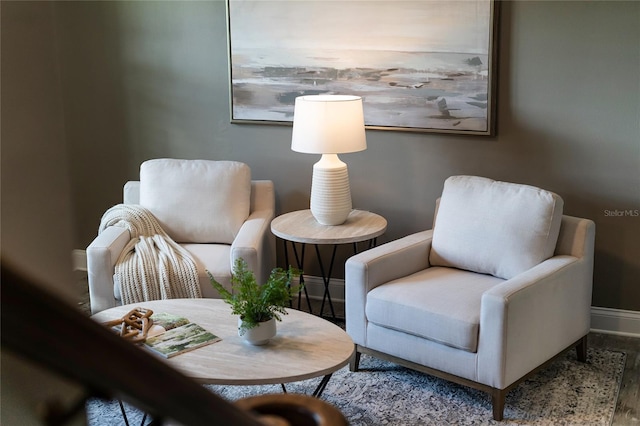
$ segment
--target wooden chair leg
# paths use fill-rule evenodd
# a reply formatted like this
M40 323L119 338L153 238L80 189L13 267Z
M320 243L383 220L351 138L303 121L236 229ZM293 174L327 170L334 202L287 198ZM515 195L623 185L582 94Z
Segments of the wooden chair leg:
M361 354L361 353L356 350L353 354L350 360L349 364L349 368L351 372L357 372L358 370Z
M578 361L582 362L586 362L587 358L587 356L588 340L586 334L577 344L576 347L577 357Z
M505 402L507 391L502 389L493 389L491 395L492 397L493 415L494 420L499 421L503 420Z

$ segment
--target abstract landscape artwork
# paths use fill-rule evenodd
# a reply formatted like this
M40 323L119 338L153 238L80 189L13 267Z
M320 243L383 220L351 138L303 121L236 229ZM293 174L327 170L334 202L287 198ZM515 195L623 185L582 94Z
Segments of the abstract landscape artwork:
M363 98L365 124L372 129L493 135L495 102L494 52L496 20L496 6L493 0L436 1L432 0L399 1L299 0L264 1L256 0L227 0L228 10L231 93L231 120L236 123L249 122L286 124L292 122L295 98L302 95L325 94L357 95Z

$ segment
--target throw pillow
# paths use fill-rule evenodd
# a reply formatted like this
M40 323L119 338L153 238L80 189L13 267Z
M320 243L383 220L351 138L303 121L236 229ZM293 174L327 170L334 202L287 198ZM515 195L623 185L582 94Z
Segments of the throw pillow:
M435 220L430 262L433 266L447 266L491 275L507 279L527 270L553 255L559 232L563 210L563 200L555 193L531 186L497 181L481 177L465 176L454 176L446 180Z
M140 169L140 204L148 209L155 215L165 232L175 241L185 243L232 243L240 228L250 213L251 176L249 167L243 163L231 161L155 159L144 162Z

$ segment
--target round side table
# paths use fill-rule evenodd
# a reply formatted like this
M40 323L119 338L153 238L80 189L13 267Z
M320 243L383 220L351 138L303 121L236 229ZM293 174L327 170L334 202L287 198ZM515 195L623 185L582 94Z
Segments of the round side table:
M287 243L290 242L296 259L297 267L302 270L306 244L313 244L322 276L324 287L323 297L320 312L321 317L324 312L325 301L327 301L330 309L332 318L336 318L329 290L329 286L334 263L337 246L343 244L353 244L354 254L358 252L358 242L368 242L368 248L375 246L377 237L381 235L387 230L387 220L378 214L360 210L352 210L345 222L340 225L323 225L317 222L309 209L286 213L275 218L271 223L271 229L272 233L283 240L284 244L285 256L288 263L288 252ZM320 255L319 245L333 245L329 268L325 270L325 266ZM305 286L305 293L309 310L312 311L307 290ZM301 244L301 254L298 253L295 243ZM303 283L305 277L301 276L301 280Z

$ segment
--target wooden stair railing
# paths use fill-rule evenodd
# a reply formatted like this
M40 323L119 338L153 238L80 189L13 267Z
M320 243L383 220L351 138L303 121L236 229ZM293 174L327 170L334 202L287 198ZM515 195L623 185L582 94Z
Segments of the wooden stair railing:
M164 362L112 333L55 295L18 274L3 262L1 270L1 298L2 348L40 365L83 386L86 391L85 398L63 412L50 411L46 424L63 425L83 407L88 397L117 398L132 404L150 415L154 425L170 419L184 425L221 425L256 426L268 424L297 425L347 425L346 421L336 408L316 398L290 395L265 395L264 403L255 400L250 404L251 412L243 410L242 400L235 404L230 403L174 369ZM313 406L316 412L309 410Z

